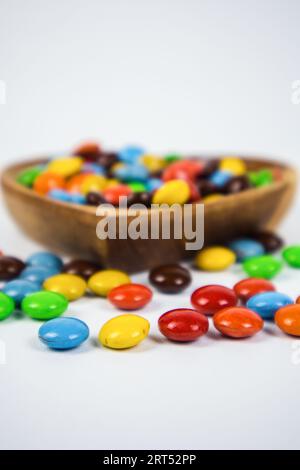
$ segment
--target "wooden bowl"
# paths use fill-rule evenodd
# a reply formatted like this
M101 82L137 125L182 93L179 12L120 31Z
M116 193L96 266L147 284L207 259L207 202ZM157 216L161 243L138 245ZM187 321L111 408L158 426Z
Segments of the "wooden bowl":
M77 205L55 201L40 195L16 182L16 176L25 168L44 163L45 158L12 165L3 172L2 183L5 200L12 215L19 227L30 237L50 249L79 258L84 258L100 262L105 267L122 269L128 272L135 272L147 269L160 264L176 262L188 256L194 256L192 251L185 252L185 240L166 239L126 239L100 240L96 235L96 227L99 220L95 207ZM263 228L274 229L287 211L295 194L296 180L295 171L287 166L273 161L244 157L248 170L257 170L263 168L279 168L282 172L281 179L265 187L250 189L234 195L230 195L205 205L205 244L223 243L235 237ZM120 209L118 218L123 213L127 209ZM144 214L150 215L151 209Z

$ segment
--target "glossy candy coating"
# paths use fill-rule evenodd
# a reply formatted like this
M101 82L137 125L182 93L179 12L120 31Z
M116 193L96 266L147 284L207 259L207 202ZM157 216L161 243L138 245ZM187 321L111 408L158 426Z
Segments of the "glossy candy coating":
M56 200L62 202L71 202L72 200L70 193L69 193L63 189L52 189L47 193L47 197L48 197L51 199Z
M129 164L134 163L144 154L145 154L145 150L141 147L137 146L127 146L123 148L118 152L118 156L121 161Z
M275 317L275 322L278 327L285 333L290 335L300 337L300 304L295 304L293 305L289 305L281 308L276 312Z
M201 173L203 169L203 163L199 161L195 160L187 160L183 159L183 160L172 162L164 171L162 177L163 181L167 182L173 180L186 180L195 181L196 179Z
M69 177L79 172L82 166L83 162L82 158L75 156L71 157L67 157L59 158L53 160L48 164L47 168L47 172L56 174L61 176L65 178Z
M21 306L22 311L32 318L39 320L48 320L59 316L65 312L68 306L68 300L62 295L57 293L44 291L40 291L35 293L27 295L22 301Z
M276 234L270 231L260 231L255 233L254 233L251 238L253 238L259 242L263 244L266 253L273 253L277 251L283 247L284 243L281 237L280 237Z
M220 310L228 307L232 307L236 306L238 301L237 297L235 293L232 289L219 285L207 285L197 289L192 293L191 300L192 305L196 310L205 315L213 315Z
M277 292L267 292L259 294L252 297L248 300L246 305L249 309L253 310L259 314L262 318L267 319L273 319L276 311L283 307L287 305L293 304L293 300L285 294Z
M143 318L143 317L131 314L124 314L111 319L104 324L101 329L98 336L100 343L104 346L114 349L127 349L135 346L147 337L150 329L149 321Z
M16 280L9 281L4 287L2 291L11 298L12 298L17 306L19 306L23 299L27 295L36 292L40 290L40 285L26 280L18 279L14 279Z
M290 246L284 249L282 255L284 259L287 263L290 266L294 268L300 268L300 246L298 245L296 246Z
M163 183L160 178L150 178L146 183L147 191L154 191L161 187Z
M208 180L204 179L203 179L198 182L198 190L201 196L204 197L211 195L218 192L218 187Z
M160 291L164 293L179 293L183 291L191 282L191 276L189 271L184 267L178 264L172 264L168 265L162 265L152 269L149 274L149 279L150 283L154 286Z
M209 179L210 182L219 188L225 186L232 177L232 175L230 172L217 170L217 171L212 174Z
M15 303L13 299L2 292L0 292L0 321L5 319L11 315L14 312L15 308Z
M45 195L50 191L54 189L64 189L65 187L65 181L63 177L57 174L48 172L41 173L35 180L33 185L33 189L39 194L41 195Z
M191 194L189 185L186 181L177 179L177 180L168 181L155 191L153 197L152 204L165 204L169 205L176 204L185 204L189 199Z
M106 186L107 182L106 178L101 175L99 175L89 174L83 181L80 187L80 192L85 195L86 195L91 192L100 192L104 190Z
M166 165L166 161L160 157L154 155L146 154L141 156L139 160L147 169L150 173L156 173L162 170Z
M206 178L213 174L214 172L218 170L220 162L220 160L216 158L212 158L214 159L206 159L208 160L204 161L203 168L199 176L201 177L199 178Z
M101 154L101 150L100 146L98 142L92 141L87 141L80 144L74 149L73 154L73 155L77 155L85 159L89 160L93 160L98 159Z
M42 266L52 268L59 270L61 270L63 265L63 263L61 259L56 255L50 252L36 252L27 258L26 263L27 265L34 266Z
M281 271L283 264L281 261L269 255L263 255L265 256L255 257L245 260L243 264L243 268L248 275L249 276L258 278L271 279L277 275Z
M249 179L246 175L242 175L244 176L238 176L234 177L226 183L226 184L223 188L223 192L226 194L235 194L248 189L252 187L251 186Z
M142 165L138 164L128 164L120 166L119 166L113 171L113 175L120 180L125 182L129 182L134 180L137 181L142 181L140 182L146 181L149 175L147 168Z
M82 184L83 182L89 175L85 173L81 173L79 174L74 176L69 179L66 184L66 190L71 193L80 193Z
M152 197L151 193L147 192L136 192L138 193L134 193L129 196L128 195L127 203L128 207L129 207L135 204L141 204L147 207L148 209L151 205Z
M111 290L108 295L108 299L113 305L122 310L134 310L142 308L150 302L152 298L152 291L147 287L143 285L139 284L129 283L117 287Z
M175 309L167 312L159 318L158 323L159 329L162 334L170 340L180 342L188 342L193 341L206 334L209 327L208 319L202 314L197 311L190 309L180 308L182 309Z
M239 158L235 157L227 157L225 158L224 158L220 161L219 170L222 171L228 172L237 176L243 175L245 174L247 170L245 162Z
M255 312L247 308L239 307L232 307L230 308L226 308L216 313L213 318L213 322L216 329L224 335L233 338L245 338L250 337L256 334L262 330L264 323L261 317Z
M264 279L250 278L242 280L236 284L233 288L236 294L241 301L241 302L245 303L252 297L258 294L265 292L269 292L276 291L275 286L269 281Z
M98 161L99 164L107 170L109 170L112 166L113 165L118 162L118 156L116 153L112 152L102 152L97 161Z
M25 265L22 261L17 258L16 258L9 256L0 256L0 281L8 281L18 277L25 267Z
M99 296L106 297L112 289L121 285L130 283L131 281L128 275L124 272L117 270L103 270L91 276L91 277L88 281L88 288L94 293Z
M26 280L34 283L41 284L47 279L57 274L60 270L53 267L41 266L29 266L24 269L20 275L20 279Z
M101 193L97 192L88 192L86 196L86 201L88 205L97 206L101 204L106 203L106 201L104 197Z
M215 246L202 249L196 256L195 260L195 264L200 270L209 271L221 271L226 269L234 263L235 263L236 259L235 253L227 248L219 246Z
M87 287L87 285L84 279L78 276L72 274L68 274L62 273L49 278L44 282L43 286L45 290L61 294L65 297L70 301L77 300L85 294Z
M51 349L60 350L66 350L73 349L81 345L89 336L89 328L84 322L76 318L68 317L61 317L45 322L40 328L38 333L39 339Z
M255 172L250 172L249 174L249 178L252 185L258 187L266 186L272 183L274 179L272 171L265 169L266 170L262 170Z
M63 270L64 273L69 274L75 275L87 280L95 273L100 271L102 269L100 265L86 260L76 259L74 259L64 265Z
M32 188L31 187L33 186L34 182L36 179L41 173L43 171L41 167L32 167L34 168L30 168L26 169L19 174L17 178L17 181L24 186Z
M119 184L119 185L108 188L103 191L103 195L108 203L115 205L119 205L119 198L122 197L127 197L133 193L132 189L128 186Z
M237 239L233 241L228 245L231 250L235 253L238 262L242 262L247 259L250 258L264 255L265 252L264 247L261 243L251 239L241 238L242 239Z
M134 192L143 192L147 190L147 188L146 184L137 181L133 181L128 183L128 187Z

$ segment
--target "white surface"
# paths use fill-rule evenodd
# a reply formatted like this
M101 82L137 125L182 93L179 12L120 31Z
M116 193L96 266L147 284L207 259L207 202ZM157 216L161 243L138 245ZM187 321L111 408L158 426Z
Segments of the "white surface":
M109 148L131 142L142 143L154 150L219 151L230 150L284 156L285 161L299 165L300 106L291 105L291 83L299 78L299 2L275 0L181 1L77 1L2 0L0 6L0 79L6 82L7 103L0 106L0 166L26 155L63 150L87 137L99 137ZM103 299L84 299L72 304L69 313L85 320L91 328L91 340L82 348L65 354L47 351L37 340L38 323L23 318L6 320L0 324L0 338L6 345L6 365L0 365L0 447L5 449L24 448L192 449L231 448L299 448L300 414L299 402L300 384L299 343L281 334L271 325L255 338L244 341L221 340L212 327L208 336L193 344L179 345L169 343L159 336L155 327L158 316L172 307L189 306L189 295L195 287L211 282L231 286L242 277L238 267L225 273L210 275L194 272L193 285L181 296L156 295L153 303L142 312L151 322L151 337L137 348L124 352L115 352L97 347L95 339L101 324L117 312ZM6 252L24 257L39 248L22 237L1 207L1 247ZM275 281L278 289L295 297L300 294L300 273L287 269ZM281 230L290 243L299 241L299 207L297 203ZM146 274L132 278L143 282Z

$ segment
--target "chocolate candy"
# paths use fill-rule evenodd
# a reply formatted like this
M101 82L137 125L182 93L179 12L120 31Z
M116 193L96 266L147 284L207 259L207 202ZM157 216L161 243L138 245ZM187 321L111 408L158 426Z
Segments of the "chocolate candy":
M200 178L206 178L212 175L218 169L220 161L219 159L209 159L204 162L204 165L201 172L198 176Z
M124 284L129 284L131 281L129 276L125 272L111 269L112 270L104 270L96 273L92 275L88 281L88 287L93 293L102 297L107 297L110 291L116 287L120 286Z
M98 143L93 141L88 141L81 144L75 148L73 154L77 156L79 156L87 160L93 160L91 161L98 159L101 154L101 149Z
M271 282L264 279L251 278L247 278L237 283L233 288L236 294L240 300L245 304L249 299L255 295L265 292L272 291L276 291L275 286Z
M20 275L20 278L37 284L42 284L46 279L51 277L60 272L60 269L52 268L54 267L38 266L30 266L30 265L24 269Z
M166 265L159 266L151 270L149 277L149 281L160 291L164 293L178 293L183 291L191 282L191 277L190 273L187 269L182 266L178 264L172 264Z
M300 304L295 305L289 305L279 309L275 315L275 322L278 327L285 333L290 335L300 337Z
M26 264L32 266L43 266L60 270L62 269L63 263L61 259L57 256L54 254L50 252L37 252L28 257L26 261Z
M247 176L243 175L244 176L237 176L228 181L225 185L222 191L226 194L235 194L248 189L252 186L251 185L249 179Z
M204 179L201 179L198 183L198 189L201 196L204 197L214 194L218 192L218 187L214 184L208 180Z
M122 310L134 310L142 308L150 302L152 298L152 291L147 287L143 285L130 283L130 284L121 285L111 290L108 295L108 299L113 305Z
M252 233L252 238L253 238L258 241L264 246L266 254L267 253L272 253L277 251L283 247L284 243L281 237L280 237L276 234L270 231L260 231L253 234Z
M44 291L40 291L35 293L27 295L22 301L21 306L22 311L32 318L39 320L48 320L59 316L64 313L68 306L68 300L62 295L57 293Z
M11 315L14 312L15 308L15 304L13 299L4 293L2 292L0 292L0 321L5 319Z
M33 186L34 190L39 194L42 195L46 195L50 191L54 189L64 189L65 187L65 182L64 178L60 175L54 173L46 172L45 173L41 173L35 180Z
M225 336L228 336L232 338L244 338L252 336L256 334L262 330L264 323L261 317L255 312L247 308L237 307L229 308L221 310L214 315L213 320L215 328Z
M234 252L225 247L219 246L214 246L205 248L198 252L195 258L195 266L199 269L205 271L221 271L226 269L230 266L236 261L236 257Z
M11 280L17 277L18 277L25 267L25 264L20 260L14 257L6 256L0 256L0 281L6 281Z
M133 195L128 196L127 203L128 207L129 207L135 204L141 204L149 208L151 205L152 197L151 193L147 192L139 192L135 193L131 194Z
M107 202L100 192L89 192L86 196L86 201L88 205L96 206L100 206L99 205Z
M168 205L179 204L181 205L186 203L190 199L191 193L190 185L185 180L176 179L178 180L174 180L168 181L155 191L153 196L152 203L155 204L166 204Z
M103 152L99 157L97 161L98 161L99 164L108 170L109 169L117 162L118 162L118 156L116 153L112 152Z
M258 313L262 318L267 319L273 319L276 312L281 308L287 305L293 304L293 300L285 294L277 292L266 292L264 293L258 294L250 298L247 303L247 307L252 310Z
M85 280L78 276L71 274L64 274L66 273L53 276L45 280L43 286L45 290L61 294L70 301L77 300L85 294L87 287Z
M300 246L298 245L296 246L290 246L284 249L282 255L284 259L291 267L296 268L300 268Z
M16 280L9 281L4 287L2 291L12 299L13 299L16 305L19 306L24 298L28 295L32 293L36 292L40 290L40 285L26 280L18 279L14 279Z
M150 325L147 319L140 316L131 314L124 314L111 319L104 324L99 333L98 338L101 344L106 347L114 349L127 349L135 346L147 337L150 329Z
M79 259L75 259L65 264L63 268L63 272L68 274L72 274L83 278L87 280L95 273L101 270L102 268L99 264L84 260Z
M84 322L76 318L68 317L63 318L56 318L46 322L40 328L38 333L39 339L51 349L60 350L67 350L76 348L84 342L89 336L89 328Z
M250 258L244 261L243 268L250 277L254 277L267 279L271 279L277 275L281 271L283 264L281 261L269 255L265 255L263 256Z
M237 239L233 241L229 244L229 248L236 254L237 260L238 262L242 262L246 259L263 255L265 252L263 245L257 241L250 239L244 238L240 238L242 239Z
M238 298L233 290L223 286L217 285L208 285L199 288L192 293L191 300L192 305L196 310L205 315L214 315L218 311L227 307L232 307L236 306Z
M197 311L190 309L183 309L175 309L165 313L159 318L158 323L159 329L162 334L170 340L180 342L188 342L193 341L206 334L210 325L206 317Z

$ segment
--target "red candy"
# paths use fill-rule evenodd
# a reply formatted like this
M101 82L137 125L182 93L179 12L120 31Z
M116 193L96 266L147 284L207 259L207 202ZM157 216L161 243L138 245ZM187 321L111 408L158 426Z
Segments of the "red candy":
M232 308L228 308L221 310L214 315L213 320L214 325L216 329L224 335L234 338L244 338L252 336L262 330L264 323L261 317L255 312L249 309L242 307L234 307Z
M147 287L143 285L130 283L119 286L111 290L108 295L108 299L113 305L122 310L134 310L142 308L150 302L152 298L152 291Z
M158 321L159 330L164 336L171 340L179 342L184 342L193 341L207 333L209 326L208 319L204 315L194 310L181 308L183 309L177 309L167 312L160 317Z
M245 303L253 296L265 292L272 291L276 290L275 286L270 282L264 279L248 278L237 283L233 288L236 294L241 301Z
M203 168L203 163L198 161L188 160L183 160L172 163L164 170L162 177L165 182L175 179L181 179L194 181L198 175L202 172Z
M199 312L205 315L214 315L218 311L225 308L230 307L236 306L237 302L237 296L233 290L223 286L217 285L206 285L208 286L201 287L194 291L191 297L191 302L194 308Z
M123 185L119 184L121 185L112 186L103 191L103 194L107 202L111 204L118 205L119 203L119 198L123 196L127 197L133 193L132 189L125 185Z

